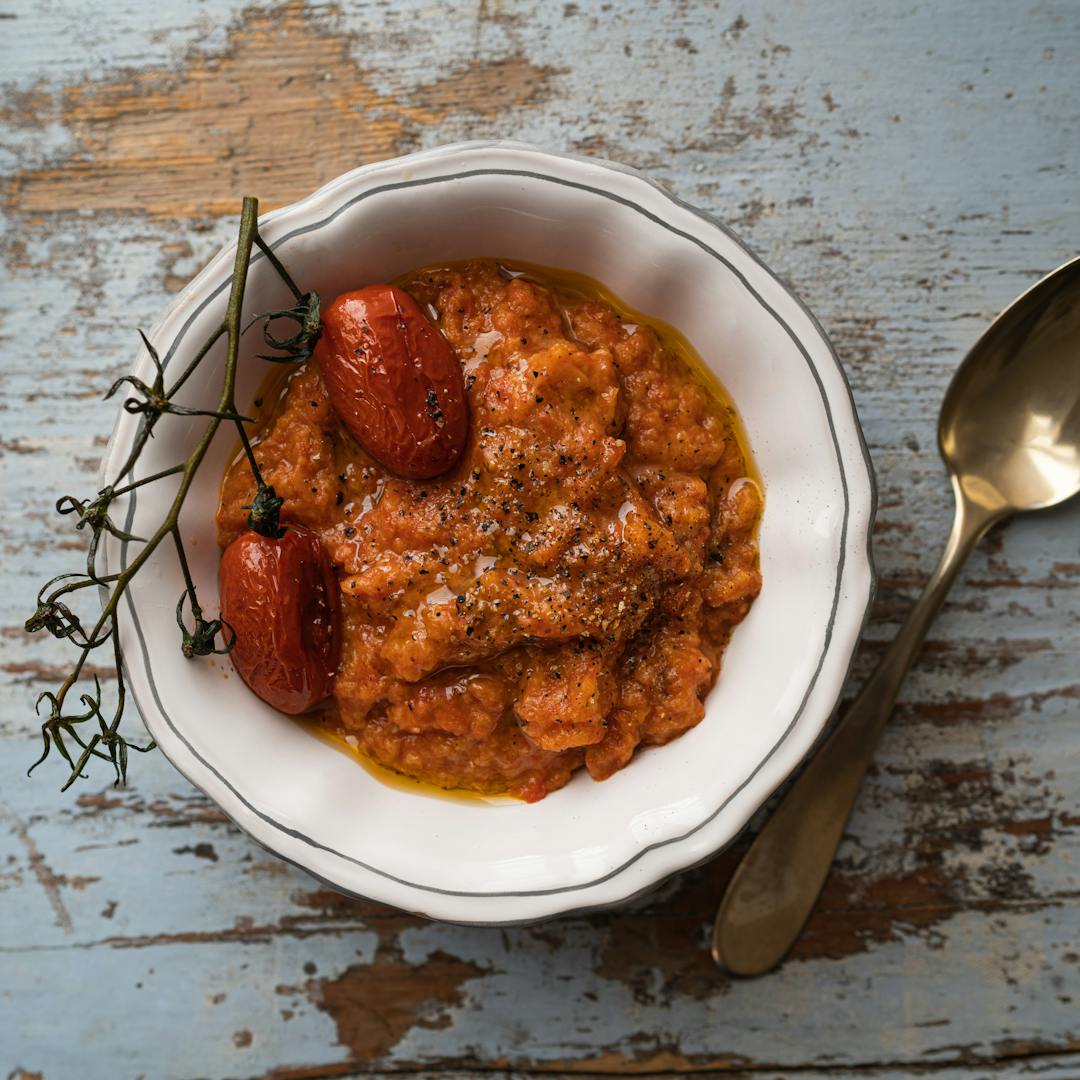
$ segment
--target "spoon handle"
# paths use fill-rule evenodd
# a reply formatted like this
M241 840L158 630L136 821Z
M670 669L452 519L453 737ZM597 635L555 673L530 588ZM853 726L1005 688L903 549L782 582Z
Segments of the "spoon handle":
M980 538L1001 514L969 501L954 482L957 501L953 525L940 562L892 644L844 716L785 795L745 855L730 882L717 913L712 942L712 956L720 966L737 975L761 975L779 963L798 936L820 893L876 746L894 704L900 685L957 573Z

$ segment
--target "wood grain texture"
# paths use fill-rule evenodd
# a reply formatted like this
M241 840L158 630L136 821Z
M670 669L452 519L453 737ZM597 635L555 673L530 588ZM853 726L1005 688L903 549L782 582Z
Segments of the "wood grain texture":
M176 0L167 4L0 3L0 197L3 201L0 418L4 587L0 594L0 1075L15 1078L436 1076L708 1072L737 1078L1080 1076L1080 506L997 528L968 565L906 686L823 897L791 962L764 980L734 983L716 974L706 953L707 926L740 847L625 909L510 931L445 927L337 896L253 846L158 756L134 761L130 788L114 791L104 775L61 797L57 769L23 777L36 752L33 700L63 674L64 650L21 632L38 583L77 560L81 540L50 508L58 494L89 491L114 410L99 395L134 356L135 334L231 234L240 194L251 189L269 205L288 202L356 163L466 137L510 136L632 163L732 224L807 300L833 338L851 380L882 488L875 549L881 588L854 677L865 675L927 578L948 525L948 488L933 446L937 405L957 361L988 319L1035 277L1080 250L1080 11L1068 0L995 0L972 7L919 2L625 3L424 2L246 7L232 0Z

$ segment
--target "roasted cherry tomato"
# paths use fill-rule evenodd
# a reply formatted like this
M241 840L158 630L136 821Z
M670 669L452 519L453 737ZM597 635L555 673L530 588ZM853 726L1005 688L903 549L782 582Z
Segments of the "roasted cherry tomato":
M223 551L219 571L221 616L237 634L230 656L239 675L260 698L281 711L295 715L307 711L330 694L339 652L338 611L338 589L333 569L317 535L304 527L288 525L280 538L267 537L253 531L244 532Z
M421 479L437 476L455 465L465 445L468 421L464 382L460 365L451 347L407 293L391 285L373 285L338 296L322 313L323 328L315 353L331 404L346 427L365 449L388 469L404 478Z

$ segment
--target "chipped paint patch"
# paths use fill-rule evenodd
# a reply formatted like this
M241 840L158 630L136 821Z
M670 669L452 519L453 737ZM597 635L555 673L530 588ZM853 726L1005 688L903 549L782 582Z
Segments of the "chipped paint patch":
M759 83L754 91L756 100L752 106L739 107L735 76L729 75L723 85L719 102L710 119L710 131L703 136L701 147L725 151L733 150L748 139L784 139L796 134L796 121L801 114L797 103L793 97L776 104L772 99L773 89L768 83Z
M53 912L56 924L67 934L74 932L74 924L61 892L61 886L66 883L66 879L55 873L44 857L25 822L12 811L10 807L4 806L4 815L11 821L12 831L25 851L30 870L40 886Z
M218 856L212 844L205 842L201 842L193 845L187 845L179 847L173 849L173 853L179 855L190 854L198 858L205 859L212 862L218 862Z
M448 1008L461 1006L465 999L464 984L484 975L484 969L441 950L434 952L422 964L405 964L396 948L384 939L372 964L353 965L332 979L312 980L306 984L307 993L314 1004L333 1018L339 1043L349 1049L355 1060L365 1063L385 1057L412 1029L444 1030L451 1024Z
M551 98L556 68L531 64L522 54L473 59L419 86L381 92L353 58L353 36L336 28L333 16L296 2L270 9L250 8L229 26L224 49L210 57L191 51L177 69L131 71L53 91L43 88L12 94L0 110L0 118L26 125L59 124L71 133L74 148L49 164L15 172L3 190L9 213L137 209L147 214L178 217L233 213L242 192L256 189L266 210L294 200L348 169L414 148L420 131L457 114L493 117L509 110L534 108Z

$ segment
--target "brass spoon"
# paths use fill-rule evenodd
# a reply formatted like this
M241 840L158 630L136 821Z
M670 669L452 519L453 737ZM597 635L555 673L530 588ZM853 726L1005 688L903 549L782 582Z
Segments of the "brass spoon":
M993 524L1008 515L1056 506L1080 491L1080 261L1077 257L1043 278L1004 310L977 341L957 371L946 393L939 420L939 447L950 475L956 503L953 525L941 560L896 638L846 714L786 794L742 860L719 906L712 939L712 954L718 965L737 975L760 975L778 964L798 936L820 892L901 683L951 585L973 547Z

